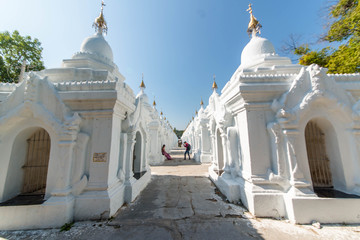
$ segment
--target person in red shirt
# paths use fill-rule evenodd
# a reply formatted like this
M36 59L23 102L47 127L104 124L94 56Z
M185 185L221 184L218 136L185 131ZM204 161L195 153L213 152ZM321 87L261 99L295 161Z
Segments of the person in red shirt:
M189 144L185 141L184 144L184 148L185 146L186 150L184 154L184 160L186 160L186 155L187 153L190 161L190 153L189 153L191 149L191 145Z

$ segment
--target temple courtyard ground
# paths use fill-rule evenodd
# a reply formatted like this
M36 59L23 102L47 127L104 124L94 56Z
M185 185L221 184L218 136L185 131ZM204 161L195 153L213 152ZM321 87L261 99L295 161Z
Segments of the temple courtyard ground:
M134 202L121 208L115 217L105 220L78 222L68 226L67 231L61 231L57 229L14 231L0 231L0 239L115 239L228 239L354 239L360 239L360 225L333 224L325 225L318 223L311 225L294 225L283 219L273 219L257 218L251 215L240 203L236 204L228 203L217 190L208 177L207 170L209 165L204 164L200 165L191 160L182 160L184 149L175 149L171 153L175 160L166 161L162 166L151 166L152 176L152 181Z

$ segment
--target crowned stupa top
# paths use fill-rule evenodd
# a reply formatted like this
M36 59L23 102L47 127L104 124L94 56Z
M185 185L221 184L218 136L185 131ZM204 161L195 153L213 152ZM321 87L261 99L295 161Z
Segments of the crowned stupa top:
M137 99L140 98L144 101L142 102L147 102L147 103L149 102L148 97L144 90L145 90L146 87L144 83L144 75L142 72L142 80L139 87L140 89L140 91L136 97Z
M282 66L282 70L284 67L288 67L289 71L293 71L290 69L296 69L297 72L298 67L294 65L291 65L291 60L286 57L280 57L276 52L273 44L267 39L259 36L262 26L253 14L252 4L249 4L249 8L245 11L248 11L250 15L250 20L247 31L250 37L250 41L248 43L244 48L241 54L241 64L237 71L242 71L245 69L253 71L257 71L258 68L272 68L275 66Z
M142 79L141 83L139 87L142 89L145 89L146 87L144 83L144 75L142 72Z
M108 29L107 24L104 18L103 11L103 7L106 6L103 0L101 3L101 10L100 14L95 20L93 24L93 26L95 29L97 33L104 33L106 34Z
M253 13L252 6L253 5L249 4L249 8L247 10L250 14L250 22L249 22L247 31L249 35L249 36L254 37L258 32L259 34L261 33L260 30L262 26L259 22L254 16Z
M213 82L212 89L215 90L218 88L218 87L215 80L216 76L214 74L213 77Z

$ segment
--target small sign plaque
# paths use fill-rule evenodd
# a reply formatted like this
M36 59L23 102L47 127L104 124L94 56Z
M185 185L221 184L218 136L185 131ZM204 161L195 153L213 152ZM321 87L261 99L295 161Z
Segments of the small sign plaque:
M106 152L104 153L94 153L93 156L93 162L106 162L107 160L107 154Z

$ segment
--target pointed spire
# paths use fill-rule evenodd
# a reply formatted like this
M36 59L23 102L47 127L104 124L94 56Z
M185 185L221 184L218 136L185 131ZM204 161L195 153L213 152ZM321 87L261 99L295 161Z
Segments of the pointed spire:
M146 87L143 80L144 80L144 75L142 72L142 80L140 86L140 88L145 89Z
M197 109L195 112L196 116L198 113Z
M248 11L250 14L250 22L249 22L247 31L249 35L250 36L255 37L257 33L261 34L260 30L262 26L259 22L254 16L253 13L252 6L253 5L249 4L249 8L245 11Z
M213 77L214 81L213 82L212 89L216 90L218 87L215 81L216 76L215 75L214 73Z
M200 104L202 107L204 104L202 98Z
M103 0L101 3L101 10L100 14L95 20L93 24L94 29L95 27L96 32L100 34L104 33L106 34L108 29L107 24L104 18L103 11L103 7L106 6Z
M162 110L160 113L161 117L163 114Z
M154 96L153 107L156 107L155 97Z

